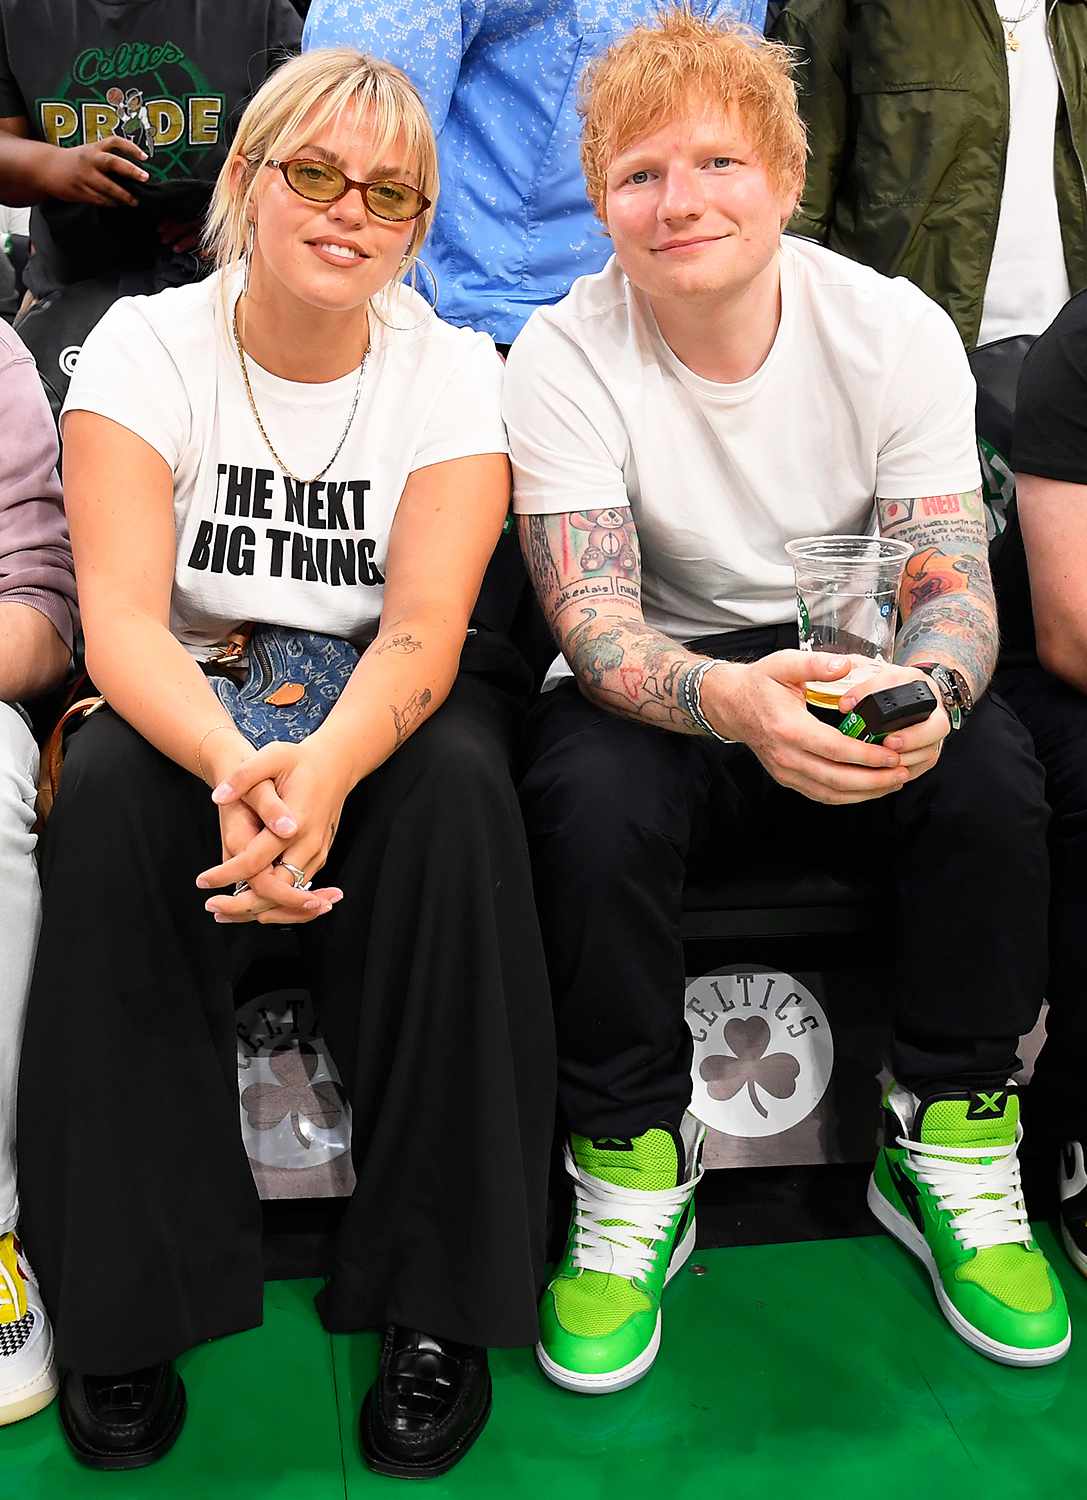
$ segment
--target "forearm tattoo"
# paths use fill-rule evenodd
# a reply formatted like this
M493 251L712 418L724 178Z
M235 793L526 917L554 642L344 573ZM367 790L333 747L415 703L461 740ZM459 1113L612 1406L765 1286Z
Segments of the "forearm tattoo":
M390 705L396 732L395 748L399 748L404 741L420 723L433 699L430 688L424 688L412 693L402 708Z
M909 543L915 550L906 564L899 597L900 626L894 658L902 665L934 660L962 671L976 699L984 690L994 669L999 647L997 615L988 562L988 546L981 490L907 500L876 500L881 534Z
M641 615L641 569L637 535L629 508L520 517L519 532L526 564L551 631L585 694L603 708L668 729L695 735L705 734L687 707L683 689L686 676L704 661L662 633L648 626Z
M384 654L391 651L401 654L411 654L422 649L422 642L408 633L401 633L387 638L377 645L375 654Z

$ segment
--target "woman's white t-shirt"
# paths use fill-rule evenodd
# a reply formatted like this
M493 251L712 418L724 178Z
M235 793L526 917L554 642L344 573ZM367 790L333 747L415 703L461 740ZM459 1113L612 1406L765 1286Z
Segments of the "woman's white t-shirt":
M456 458L508 450L500 412L502 365L489 336L443 323L417 294L403 286L379 295L371 322L371 345L350 430L330 470L317 482L296 484L282 471L261 435L247 397L235 346L224 318L219 274L200 283L114 303L84 344L61 417L76 409L97 412L137 434L162 456L173 471L176 554L170 630L198 658L207 658L232 629L245 622L277 623L364 642L380 618L389 535L405 484L414 470ZM356 390L357 371L327 383L304 384L275 377L247 358L249 378L260 417L272 443L294 473L308 479L326 464L343 432ZM234 276L225 288L228 317L241 287ZM474 497L459 497L467 513Z

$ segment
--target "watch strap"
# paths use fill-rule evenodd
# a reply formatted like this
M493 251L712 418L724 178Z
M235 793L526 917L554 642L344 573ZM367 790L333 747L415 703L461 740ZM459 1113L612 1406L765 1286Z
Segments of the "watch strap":
M928 675L937 688L950 722L952 730L959 730L973 709L973 699L969 686L961 672L937 662L912 663L916 669Z

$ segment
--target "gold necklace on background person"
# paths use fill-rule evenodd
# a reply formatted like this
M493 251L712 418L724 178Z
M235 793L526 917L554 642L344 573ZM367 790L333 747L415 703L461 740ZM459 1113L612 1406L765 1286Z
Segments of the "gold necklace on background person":
M345 426L334 451L325 466L311 480L303 480L290 469L275 449L266 431L257 406L248 373L238 322L241 296L235 302L233 314L233 335L245 388L252 413L265 444L280 468L294 483L311 484L320 479L327 473L338 456L347 438L357 409L363 376L370 354L369 328L367 332L367 342L362 354L350 410Z
M1029 0L1017 16L1007 17L998 11L998 17L1004 29L1006 50L1010 53L1019 51L1022 45L1015 33L1017 27L1037 9L1042 0Z

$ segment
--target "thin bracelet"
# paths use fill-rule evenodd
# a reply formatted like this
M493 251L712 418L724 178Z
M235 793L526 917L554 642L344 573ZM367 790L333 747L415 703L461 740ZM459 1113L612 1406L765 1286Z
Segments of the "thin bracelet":
M196 749L196 762L199 775L206 785L210 785L203 767L201 755L203 746L207 739L216 732L233 728L233 722L217 724L208 730L201 738Z
M692 696L690 690L690 683L695 673L700 669L696 665L684 673L682 680L682 689L684 704L689 716L698 724L699 722L695 713Z
M719 733L705 715L701 705L701 695L703 679L711 671L722 664L721 659L713 659L702 669L693 685L693 696L697 720L708 733L721 743L730 744L735 742L729 738Z
M707 664L703 665L695 675L690 685L691 695L695 719L704 730L717 740L724 742L724 737L720 735L706 717L701 705L701 692L703 680L707 673L720 663L716 660L710 660Z
M691 683L691 692L696 720L702 727L720 741L721 737L710 723L703 712L701 704L701 692L703 679L714 666L718 665L717 660L712 660L699 669Z
M728 737L721 735L706 717L701 705L701 695L702 681L707 673L723 663L718 659L707 659L688 673L684 680L683 688L686 705L691 718L707 734L722 743L733 743Z
M704 732L708 732L708 727L704 722L700 710L696 709L693 688L694 679L708 669L709 663L704 661L689 669L684 675L682 681L682 688L684 703L689 716Z

